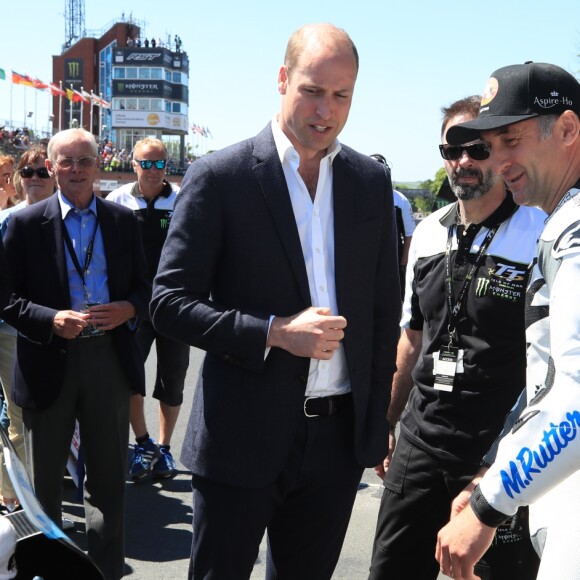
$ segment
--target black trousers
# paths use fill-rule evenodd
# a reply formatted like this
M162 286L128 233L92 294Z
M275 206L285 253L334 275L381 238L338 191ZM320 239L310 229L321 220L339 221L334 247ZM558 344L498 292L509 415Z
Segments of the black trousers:
M84 502L89 554L99 567L107 580L117 580L123 576L124 568L125 483L129 432L129 406L130 384L119 362L110 334L99 337L73 339L68 346L65 376L61 392L55 402L47 409L40 411L25 409L23 413L27 461L37 497L51 519L61 525L62 487L70 446L75 427L75 419L79 421L81 442L86 469L86 479L84 483Z
M401 436L384 482L385 487L379 511L369 580L437 580L440 568L435 558L435 551L438 531L449 521L451 502L464 488L478 471L480 467L469 464L447 464L418 448ZM508 531L499 532L493 545L476 568L476 572L485 580L515 579L520 580L531 580L535 578L537 567L537 558L532 548L528 530L523 531L518 528L520 535L518 543L513 542L515 535ZM505 543L502 538L509 538Z
M192 552L189 574L189 579L240 580L250 577L265 530L268 534L268 555L267 580L323 580L331 578L340 554L363 469L355 461L353 445L353 418L352 404L333 417L303 418L285 467L272 484L260 489L244 488L236 485L236 474L232 473L231 484L219 483L194 475L192 479L193 491L193 531Z

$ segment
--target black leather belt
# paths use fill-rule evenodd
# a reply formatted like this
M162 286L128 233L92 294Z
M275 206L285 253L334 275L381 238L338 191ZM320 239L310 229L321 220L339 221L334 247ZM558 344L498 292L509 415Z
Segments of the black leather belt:
M304 413L307 417L330 416L336 415L338 413L347 405L351 403L352 399L352 393L345 393L347 394L325 397L306 397L304 401Z

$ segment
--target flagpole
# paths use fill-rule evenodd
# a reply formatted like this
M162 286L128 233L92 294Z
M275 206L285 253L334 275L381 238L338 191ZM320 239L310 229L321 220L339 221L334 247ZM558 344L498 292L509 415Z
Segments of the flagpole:
M35 94L34 114L34 131L35 137L36 139L37 133L37 102L38 90L35 90L34 96Z
M103 141L102 140L102 129L103 125L102 118L103 113L102 108L103 110L102 103L102 99L103 97L101 92L100 94L101 101L99 104L99 142Z
M59 133L62 129L62 119L64 111L62 105L62 94L60 94L59 97ZM61 91L62 91L62 80L60 80L59 83Z
M54 97L53 97L51 88L49 82L49 91L48 89L49 97L49 105L48 109L49 113L48 122L48 127L47 125L48 130L47 133L49 134L49 138L52 137L54 123L53 106L53 101ZM53 120L51 123L50 118L51 114L53 118Z
M93 99L93 92L91 89L90 106L90 132L93 133L93 110L94 106Z
M83 123L83 118L84 102L82 99L80 102L80 127L83 128L84 128ZM84 89L81 85L81 95L84 91Z
M12 101L13 103L13 87L14 83L12 82L10 86L11 86L10 97L10 123L12 131L14 129L13 116Z
M73 104L75 102L71 99L69 99L70 103L69 104L69 128L72 128L73 116ZM73 90L72 85L71 83L71 91Z

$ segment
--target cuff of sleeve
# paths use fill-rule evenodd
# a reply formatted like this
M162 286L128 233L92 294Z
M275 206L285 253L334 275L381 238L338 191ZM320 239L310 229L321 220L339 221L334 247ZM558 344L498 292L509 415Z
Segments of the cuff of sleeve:
M275 317L274 315L270 315L268 323L267 335L267 339L268 338L271 326L273 321ZM271 349L272 348L267 346L265 349L264 358L265 361L267 357Z
M491 527L497 527L509 519L510 516L496 510L488 503L482 493L479 485L477 485L474 490L470 498L470 504L477 518L485 525Z

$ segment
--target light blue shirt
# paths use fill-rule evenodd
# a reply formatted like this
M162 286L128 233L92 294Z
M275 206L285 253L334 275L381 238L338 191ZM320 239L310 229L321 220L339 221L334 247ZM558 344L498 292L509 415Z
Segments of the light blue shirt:
M12 207L0 211L0 234L3 240L5 236L11 214L24 208L29 206L26 201L23 201Z
M97 221L97 208L96 199L94 195L88 208L82 210L75 208L67 198L59 191L57 193L64 225L68 232L81 269L84 273L87 248L94 236L94 241L91 261L85 274L86 296L82 278L76 269L65 240L63 241L66 260L72 310L82 312L87 302L94 302L105 304L109 302L107 267L102 233Z

